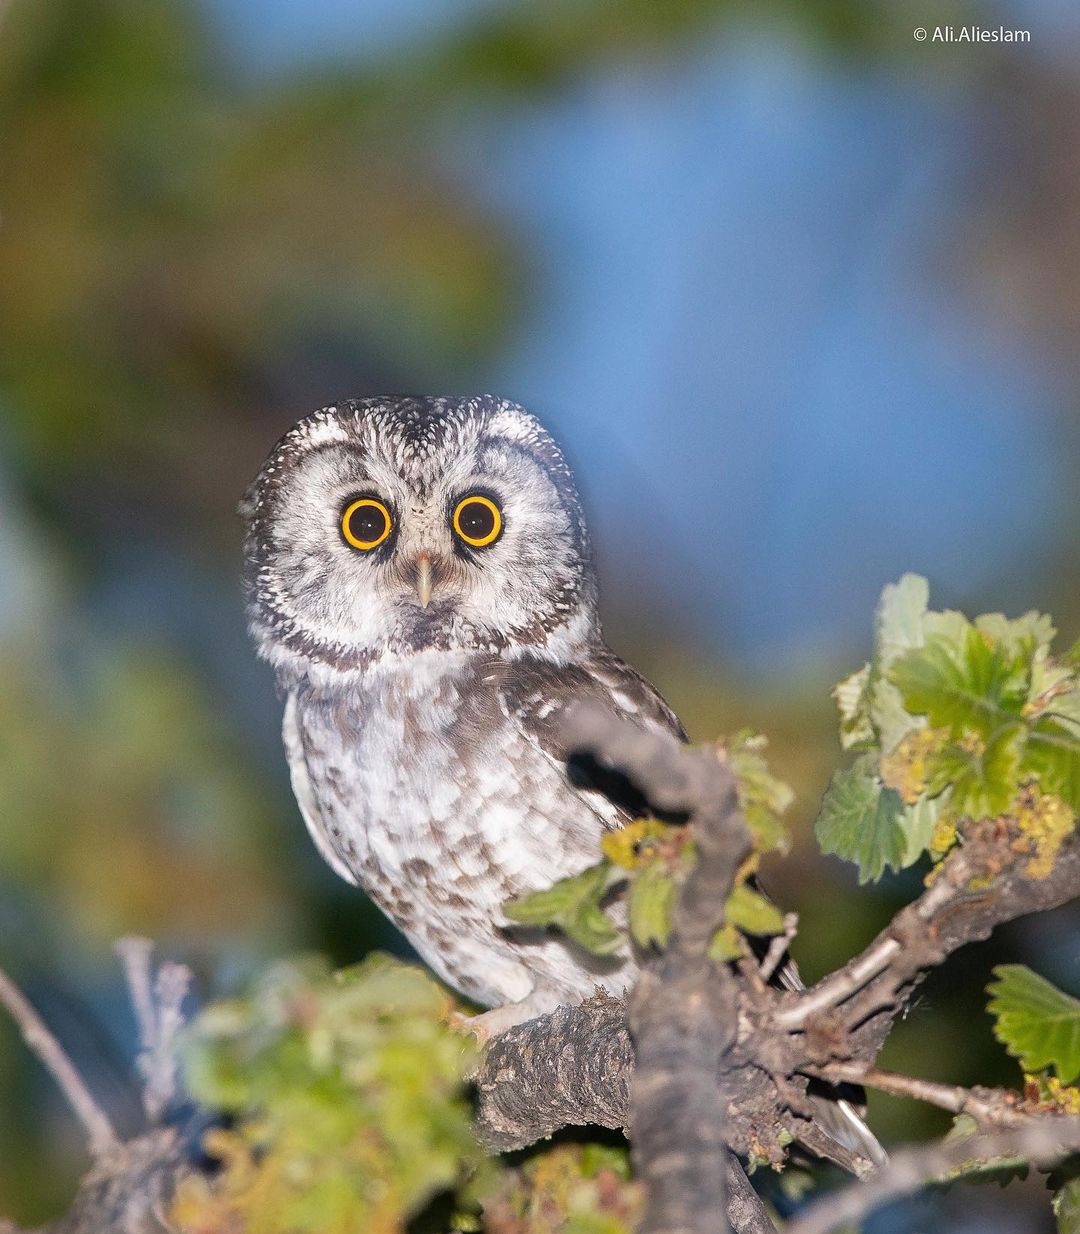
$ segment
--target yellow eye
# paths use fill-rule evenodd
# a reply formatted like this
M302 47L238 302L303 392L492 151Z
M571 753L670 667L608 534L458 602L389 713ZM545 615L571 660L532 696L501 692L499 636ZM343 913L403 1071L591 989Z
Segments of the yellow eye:
M453 512L452 525L455 532L465 543L475 548L487 547L497 539L502 531L503 522L500 509L492 500L485 496L474 494L459 501Z
M392 520L388 508L379 500L366 497L352 501L343 512L341 520L341 531L347 543L360 551L370 551L382 544L392 531Z

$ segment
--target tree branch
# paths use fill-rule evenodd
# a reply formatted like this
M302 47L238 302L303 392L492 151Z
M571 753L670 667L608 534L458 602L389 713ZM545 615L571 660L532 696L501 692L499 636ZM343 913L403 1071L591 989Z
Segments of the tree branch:
M921 976L966 943L986 937L999 923L1074 899L1080 887L1080 833L1067 837L1047 878L1031 878L1024 838L1007 818L965 823L960 846L938 867L933 885L900 912L867 949L804 994L781 992L730 968L713 969L709 983L720 992L716 1008L694 987L693 999L712 1014L701 1027L681 1019L682 991L671 1001L674 1039L665 1064L683 1058L684 1032L704 1032L706 1045L689 1059L692 1074L701 1079L705 1051L711 1051L727 1103L722 1119L709 1125L713 1132L722 1127L728 1149L779 1162L783 1156L782 1141L763 1139L764 1129L786 1130L812 1150L859 1174L866 1164L833 1141L814 1121L804 1093L807 1075L835 1082L859 1082L970 1115L988 1129L1028 1126L1035 1114L1023 1108L1018 1094L978 1088L970 1090L894 1074L872 1067L881 1045ZM569 1123L627 1126L635 1054L621 1004L604 996L518 1027L491 1045L480 1074L481 1127L492 1147L522 1147ZM660 782L659 807L672 810L685 806L689 780L681 748L641 733L631 745L624 729L618 729L621 748L590 747L630 772L648 794L657 787L640 767L647 764ZM718 1023L726 1026L734 998L740 1027L733 1045L714 1035ZM695 948L715 925L715 900L711 900L695 936ZM680 766L678 792L663 777L672 760ZM703 1081L700 1088L711 1098L721 1089ZM723 802L725 788L714 788L714 802ZM655 970L647 980L661 982Z
M116 947L123 960L143 1046L139 1061L145 1081L144 1102L152 1129L128 1141L121 1142L64 1051L18 988L0 970L0 1000L16 1020L28 1045L51 1072L89 1134L93 1165L80 1182L76 1197L67 1213L35 1234L176 1234L163 1214L178 1183L190 1170L181 1138L173 1128L155 1125L174 1094L175 1066L172 1050L176 1033L181 1023L180 1006L190 981L190 972L183 964L161 964L153 984L150 944L143 939L124 939ZM21 1234L14 1225L0 1223L0 1234Z
M945 1139L926 1147L909 1149L892 1155L889 1164L870 1180L851 1185L810 1205L786 1227L785 1234L826 1234L843 1226L858 1226L864 1217L880 1206L918 1190L934 1181L943 1181L959 1167L970 1162L990 1162L996 1159L1023 1158L1042 1168L1049 1168L1080 1147L1080 1119L1049 1115L1026 1120L1024 1125L1006 1131L960 1139Z
M853 1083L898 1096L920 1101L956 1114L967 1113L981 1123L1003 1126L1016 1126L1027 1120L1031 1115L1017 1108L1018 1094L1005 1089L973 1088L934 1082L859 1064L832 1063L824 1067L812 1069L812 1074L833 1083Z
M166 1108L175 1096L176 1074L175 1037L183 1023L181 1007L191 982L191 971L184 965L166 962L159 967L155 982L151 961L153 945L149 939L128 935L114 945L123 964L130 996L135 1013L142 1048L137 1060L137 1066L143 1078L143 1104L148 1121L153 1125L159 1122Z
M97 1160L116 1152L120 1142L107 1116L94 1098L66 1052L27 999L6 973L0 970L0 1001L15 1021L26 1044L55 1079L70 1106L87 1132L88 1146L92 1157Z
M807 1077L865 1084L972 1116L995 1133L898 1153L882 1175L809 1208L789 1234L821 1234L976 1157L1006 1153L1048 1163L1080 1146L1076 1119L1043 1115L1009 1092L944 1085L874 1068L879 1047L921 976L969 941L984 938L1001 922L1064 903L1080 890L1080 833L1067 836L1047 877L1033 879L1025 839L1008 818L963 824L962 843L938 868L933 886L900 912L868 948L810 990L796 995L765 985L757 962L740 967L712 963L706 955L738 867L750 847L731 775L710 751L694 751L593 710L574 718L571 741L629 773L659 809L691 815L700 858L677 897L671 945L647 969L627 1005L605 994L512 1029L489 1044L477 1080L480 1138L492 1149L522 1148L568 1124L631 1128L635 1158L650 1195L645 1231L726 1232L726 1218L738 1234L769 1234L771 1223L734 1154L780 1165L789 1134L855 1172L865 1163L829 1138L806 1099ZM158 1234L167 1227L161 1215L176 1181L188 1170L175 1132L161 1128L121 1145L65 1055L17 989L0 972L0 996L87 1126L96 1160L69 1215L49 1228L49 1234ZM154 978L147 942L128 939L120 945L140 1029L146 1109L156 1119L173 1097L171 1046L189 976L180 966L163 965ZM765 959L764 972L783 952L778 944Z
M727 1212L734 1234L776 1234L776 1229L763 1204L750 1182L744 1169L735 1157L729 1154L726 1160L726 1178Z
M483 1145L496 1152L524 1148L566 1126L596 1125L612 1129L624 1129L629 1122L630 1084L635 1060L623 1002L601 991L582 1005L560 1008L548 1015L510 1029L489 1042L475 1082L478 1096L477 1135Z
M809 1059L819 1062L853 1058L871 1064L897 1015L906 1006L921 976L967 943L984 939L1002 922L1062 905L1080 895L1080 828L1066 838L1047 877L1031 877L1025 839L1011 819L999 818L965 823L960 844L937 869L934 883L915 901L900 911L866 950L803 994L787 997L775 1016L775 1025L793 1032L807 1032Z
M647 1234L725 1234L729 1228L725 1204L725 1118L727 1101L720 1084L723 1061L736 1040L737 986L730 970L709 960L707 950L721 923L738 867L751 850L751 836L740 814L734 776L711 750L688 750L673 739L650 734L597 708L578 706L568 720L567 744L625 772L658 809L690 815L699 857L676 899L671 937L662 955L643 971L629 999L628 1016L637 1054L632 1085L631 1145L637 1170L647 1188L647 1206L641 1229Z

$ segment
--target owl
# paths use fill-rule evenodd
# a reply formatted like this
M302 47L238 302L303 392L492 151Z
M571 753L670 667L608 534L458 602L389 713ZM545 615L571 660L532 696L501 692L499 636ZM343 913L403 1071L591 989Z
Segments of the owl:
M515 926L502 913L506 901L580 871L597 860L600 837L643 809L625 780L568 754L560 735L567 706L588 698L650 730L685 738L678 719L653 687L604 644L586 524L572 474L556 443L535 418L513 402L484 398L381 398L344 402L302 419L275 447L244 499L247 619L257 650L273 667L284 702L283 734L296 800L318 850L340 876L364 888L442 980L489 1010L479 1018L487 1035L594 994L598 987L620 995L636 978L635 957L628 951L598 959L560 937Z

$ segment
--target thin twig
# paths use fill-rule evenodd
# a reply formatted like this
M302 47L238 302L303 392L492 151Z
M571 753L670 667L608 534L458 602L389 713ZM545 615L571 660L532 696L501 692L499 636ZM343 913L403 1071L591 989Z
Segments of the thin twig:
M90 1153L97 1160L117 1151L121 1144L109 1120L90 1092L68 1055L20 990L4 971L0 969L0 1000L15 1021L25 1042L55 1079L69 1104L87 1132Z
M176 1037L184 1022L181 1008L192 980L191 971L185 965L174 962L166 962L159 967L155 988L157 1009L157 1033L152 1053L146 1061L146 1083L144 1101L150 1122L158 1122L176 1093Z
M185 965L169 962L161 965L155 978L152 965L153 944L150 940L136 936L127 936L117 941L114 947L122 962L139 1030L141 1049L137 1062L140 1073L144 1077L143 1104L148 1120L153 1124L159 1122L166 1108L175 1095L175 1037L183 1022L181 1006L192 980L191 972Z
M870 1177L876 1169L875 1162L868 1157L842 1144L825 1131L812 1116L798 1125L797 1136L799 1143L817 1156L838 1165L849 1174L861 1179Z
M798 913L790 912L783 917L783 932L771 939L768 948L759 968L759 977L765 984L769 981L789 950L791 944L797 933L799 921Z
M888 1165L869 1180L850 1185L811 1204L786 1227L785 1234L827 1234L843 1226L858 1226L869 1213L891 1201L919 1190L933 1182L946 1180L957 1168L971 1162L988 1162L998 1159L1023 1158L1042 1168L1049 1168L1080 1147L1080 1119L1050 1115L1026 1120L1025 1124L1007 1131L958 1139L945 1139L925 1147L912 1148L892 1154Z
M812 1015L838 1005L860 989L886 968L891 960L901 949L901 945L895 938L879 938L869 949L846 966L825 978L803 996L788 1010L778 1012L774 1020L777 1025L790 1031L801 1029Z
M131 935L120 938L113 946L122 963L133 1009L135 1013L142 1051L152 1051L157 1037L157 1019L153 995L153 979L151 959L153 948L151 940L138 936Z
M815 1076L836 1083L854 1083L896 1096L921 1101L956 1114L965 1113L980 1121L1005 1126L1019 1126L1031 1117L1010 1104L1014 1094L1005 1089L973 1089L931 1081L881 1069L857 1064L833 1063L820 1068L809 1069Z
M863 953L821 981L789 1008L778 1012L775 1023L790 1031L799 1031L813 1015L841 1004L887 969L905 949L895 932L899 924L911 918L920 923L929 923L951 902L965 895L964 889L974 873L970 854L965 849L958 849L943 866L934 884L896 917Z

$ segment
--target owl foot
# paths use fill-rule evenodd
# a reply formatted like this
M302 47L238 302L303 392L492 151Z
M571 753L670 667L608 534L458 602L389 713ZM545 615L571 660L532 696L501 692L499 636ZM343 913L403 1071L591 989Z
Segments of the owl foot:
M478 1045L483 1048L495 1033L486 1026L484 1022L490 1013L470 1015L457 1011L451 1011L447 1018L447 1022L452 1031L465 1035L469 1034L473 1035Z
M476 1015L466 1015L460 1012L451 1012L448 1018L448 1024L454 1031L473 1034L481 1048L485 1046L490 1040L516 1026L554 1010L560 1003L556 996L539 997L535 994L519 1002L510 1003Z

